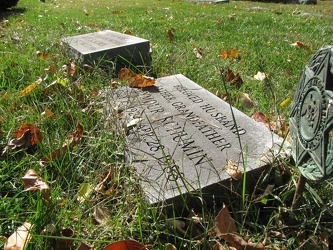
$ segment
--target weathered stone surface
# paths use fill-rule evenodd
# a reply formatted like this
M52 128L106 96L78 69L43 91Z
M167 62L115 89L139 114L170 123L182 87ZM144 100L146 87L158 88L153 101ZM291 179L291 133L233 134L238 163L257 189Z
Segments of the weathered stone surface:
M69 53L72 58L77 60L82 63L93 63L97 64L101 63L105 63L105 61L112 61L120 64L119 68L125 66L150 65L150 57L149 53L150 49L150 44L148 40L125 34L124 34L109 30L105 30L103 31L80 35L64 38L63 41L69 45Z
M230 105L198 85L181 74L157 79L155 86L143 90L133 89L119 90L114 96L116 105L124 109L129 121L141 118L141 122L131 130L127 138L128 161L134 165L140 178L142 187L150 203L169 201L194 190L203 190L207 188L213 191L217 184L230 179L225 167L227 160L232 160L240 170L250 172L266 165L270 158L266 153L271 150L279 148L282 141L279 137L272 133L263 125L258 123L233 107L234 119L232 114ZM244 159L240 156L244 153ZM246 164L242 164L245 158Z
M328 46L321 49L313 56L308 64L303 71L291 108L290 129L290 133L292 140L292 154L295 161L303 176L311 180L319 180L327 177L333 173L333 146L332 137L333 115L333 46Z

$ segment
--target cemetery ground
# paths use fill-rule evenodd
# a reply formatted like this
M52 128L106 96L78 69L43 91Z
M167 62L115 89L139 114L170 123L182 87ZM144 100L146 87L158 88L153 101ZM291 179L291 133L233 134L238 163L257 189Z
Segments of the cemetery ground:
M273 131L288 140L288 121L290 106L302 69L319 48L333 43L333 9L331 1L319 1L317 5L301 5L232 1L228 4L213 4L208 2L164 1L55 0L44 3L34 0L20 0L16 8L0 13L0 146L1 150L0 163L0 247L4 247L7 238L26 222L31 224L27 249L78 249L82 241L96 249L103 249L110 243L128 239L138 240L149 249L246 249L281 249L329 249L329 242L333 242L332 179L307 183L303 196L303 202L297 211L290 211L299 173L291 158L276 158L256 181L252 188L245 189L246 176L238 180L231 179L223 198L224 206L203 207L182 213L166 214L161 208L148 205L145 201L133 168L124 162L124 142L127 133L122 126L115 126L122 119L120 110L106 116L105 108L108 98L102 91L116 88L127 83L117 79L112 62L102 69L95 65L81 65L69 59L61 37L82 34L108 29L133 34L151 42L152 69L142 73L159 77L182 74L233 105L249 116L260 114ZM235 221L238 235L223 240L216 232L219 224L232 225L231 218ZM38 181L38 190L29 190L29 181L34 185ZM134 247L122 248L118 245L115 249L140 249ZM227 73L222 81L221 70ZM216 218L220 210L225 215Z

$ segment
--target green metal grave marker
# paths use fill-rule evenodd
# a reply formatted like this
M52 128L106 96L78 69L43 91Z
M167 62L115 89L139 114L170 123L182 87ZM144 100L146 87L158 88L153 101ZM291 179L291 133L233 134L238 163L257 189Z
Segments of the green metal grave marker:
M303 71L291 108L290 125L290 133L292 141L292 155L302 175L310 180L321 180L331 175L333 171L333 143L332 139L333 127L333 46L328 46L321 49L313 56L308 64Z

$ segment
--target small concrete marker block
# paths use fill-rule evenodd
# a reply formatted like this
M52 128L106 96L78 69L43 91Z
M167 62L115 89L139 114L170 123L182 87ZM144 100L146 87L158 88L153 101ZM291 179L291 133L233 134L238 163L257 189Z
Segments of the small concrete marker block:
M103 30L103 31L73 36L64 38L63 40L69 47L69 55L74 59L81 63L97 63L109 60L110 61L119 62L124 66L150 65L151 62L149 53L150 49L150 43L148 40L125 34L124 34L109 30Z

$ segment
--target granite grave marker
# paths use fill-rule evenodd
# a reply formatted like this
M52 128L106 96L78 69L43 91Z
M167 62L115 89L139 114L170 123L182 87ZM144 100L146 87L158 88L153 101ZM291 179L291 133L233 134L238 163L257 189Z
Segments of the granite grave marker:
M243 171L243 161L240 153L246 154L246 168L247 172L260 169L270 160L267 152L279 149L282 143L282 139L272 133L264 126L234 108L233 109L235 120L232 115L230 105L179 73L178 75L170 76L156 79L155 85L143 90L126 88L117 90L113 96L116 101L111 105L123 108L129 122L135 120L140 122L130 130L127 139L127 159L136 169L141 181L141 185L150 203L168 202L194 190L214 189L214 185L230 179L225 168L227 160L231 160L237 165L239 170ZM239 137L243 145L240 149Z
M73 36L64 38L63 40L68 46L68 52L71 57L81 63L87 63L91 64L96 63L103 63L106 61L111 61L116 62L117 68L133 66L145 66L150 65L151 62L149 53L150 49L150 41L130 35L124 34L109 30L103 30L103 31Z

